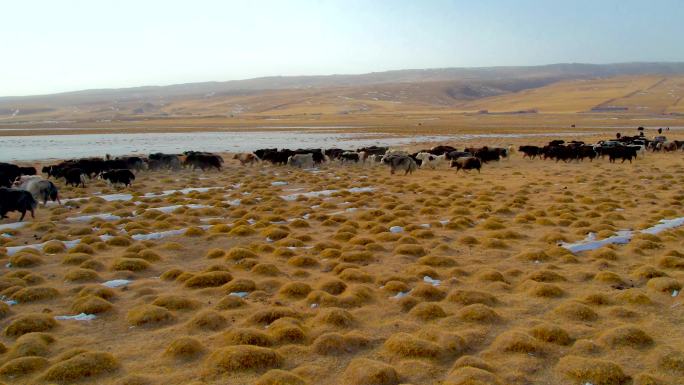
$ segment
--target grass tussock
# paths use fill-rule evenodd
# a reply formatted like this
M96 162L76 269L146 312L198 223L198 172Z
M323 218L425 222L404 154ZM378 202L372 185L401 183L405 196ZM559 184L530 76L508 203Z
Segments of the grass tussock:
M636 327L630 326L624 326L608 330L601 335L599 341L609 347L615 349L623 347L630 347L636 349L642 349L650 347L655 343L652 337L642 330Z
M320 335L312 344L312 350L316 353L322 355L337 355L354 353L360 349L367 347L369 343L368 339L357 334L351 333L345 335L334 332Z
M49 361L44 357L30 356L28 357L22 357L13 359L6 362L0 367L0 377L7 379L12 379L21 378L41 370L49 365Z
M443 384L446 385L503 385L504 383L499 377L489 371L480 368L469 366L464 366L454 369L448 376L446 380Z
M249 258L254 259L258 259L258 257L255 253L248 249L240 247L234 247L229 250L226 256L226 258L232 261L238 261Z
M289 282L281 287L279 293L284 296L294 298L302 298L307 296L312 290L311 286L306 283L302 282Z
M133 326L160 326L169 323L174 320L174 317L167 309L160 306L152 305L139 305L130 310L127 314L126 319L129 324Z
M107 300L97 296L93 295L86 295L78 298L72 303L71 308L72 311L77 314L83 313L88 314L98 314L106 312L112 309L113 305Z
M400 383L399 376L395 368L385 363L365 358L354 358L349 364L343 373L342 378L345 384L354 385L396 385Z
M146 270L150 268L151 264L147 261L143 259L137 258L119 258L115 260L111 267L112 270L119 271L130 271L137 272Z
M205 373L212 375L218 375L226 373L254 370L262 370L280 367L283 357L278 353L268 348L249 345L236 345L214 351L206 360L204 369Z
M462 321L484 324L489 324L498 322L501 320L501 316L491 308L485 305L477 303L477 304L468 305L458 311L457 316Z
M225 271L211 271L198 274L190 278L184 282L185 287L192 288L200 288L215 287L223 285L231 281L233 278L231 274Z
M392 335L385 341L384 346L387 351L397 356L405 358L427 358L436 359L443 355L444 351L439 345L433 342L413 336L407 333L400 332Z
M449 294L447 298L448 301L460 304L465 306L475 304L482 304L488 306L495 306L499 301L492 295L488 293L482 291L472 290L468 290L456 289Z
M631 383L631 378L625 374L623 370L619 365L609 361L581 357L572 355L562 357L556 366L556 370L562 374L568 379L577 383L584 383L588 382L597 385L625 385Z
M235 296L228 295L224 297L215 305L218 310L227 310L236 309L245 306L246 302L242 298Z
M429 321L434 320L439 318L443 318L447 315L443 308L437 304L433 303L425 302L420 302L409 311L409 314L423 321Z
M568 332L564 329L558 326L554 325L547 324L544 324L533 327L529 332L529 334L541 341L545 342L559 345L566 346L570 345L573 341Z
M47 314L37 313L31 313L27 314L22 314L9 323L4 332L7 337L18 337L27 333L38 332L46 332L53 329L58 325L54 318Z
M539 357L545 353L542 343L528 334L517 331L508 331L499 335L492 344L492 349L500 353L509 354L532 354Z
M168 310L193 310L198 308L202 305L200 302L189 298L177 295L170 294L168 295L163 295L159 297L152 302L153 305L162 307Z
M555 308L553 311L567 319L577 321L590 322L598 320L598 314L589 307L585 305L578 302L572 301L568 301L563 303Z
M56 289L51 287L28 287L19 290L12 295L11 298L21 303L26 303L40 301L44 301L54 299L60 296L60 292Z
M191 360L200 356L205 350L204 346L195 338L187 337L180 337L171 342L166 349L164 353L167 356L175 359L184 360Z
M224 316L217 312L213 310L203 310L197 314L188 322L188 326L192 329L203 331L217 331L222 329L228 324L228 320Z
M255 381L255 385L307 385L306 381L297 375L293 373L278 369L272 369L267 372Z
M276 320L284 317L299 318L299 313L289 308L280 306L272 307L260 310L254 313L248 318L248 322L255 324L266 325L270 324Z
M49 368L44 376L45 380L60 383L72 383L78 381L88 380L92 381L101 376L115 372L121 366L114 356L109 353L103 352L85 352L58 363Z

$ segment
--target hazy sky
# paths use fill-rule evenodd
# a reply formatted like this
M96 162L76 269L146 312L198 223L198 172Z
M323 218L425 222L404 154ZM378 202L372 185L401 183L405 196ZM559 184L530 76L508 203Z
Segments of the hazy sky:
M273 75L295 75L372 72L393 69L474 66L528 65L568 62L604 63L630 61L684 61L684 0L477 0L223 0L24 0L18 1L2 0L0 4L0 95L22 95L94 88L157 85L199 81L239 79Z

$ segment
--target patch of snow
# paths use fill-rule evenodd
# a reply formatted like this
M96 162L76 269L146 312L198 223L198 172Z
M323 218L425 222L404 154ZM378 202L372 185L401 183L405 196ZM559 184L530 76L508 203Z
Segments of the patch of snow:
M80 313L81 314L70 316L55 316L54 318L57 320L66 320L85 321L89 321L93 320L97 318L96 315L92 314Z
M181 229L164 231L160 232L156 232L147 234L136 234L132 236L133 239L138 241L145 240L156 240L172 236L180 235L184 234L187 230L187 228L183 228Z
M246 292L232 292L228 294L230 295L228 296L235 296L241 298L247 297L246 296L250 293Z
M283 186L288 185L288 182L284 181L275 181L270 184L273 186Z
M31 223L32 222L16 222L12 223L0 224L0 230L13 229L18 229L23 227Z
M574 253L593 250L609 244L625 244L629 243L634 235L639 233L655 235L666 230L679 227L684 226L684 217L660 220L659 223L651 227L638 231L627 230L619 231L613 236L600 240L596 240L596 233L589 233L584 240L573 243L561 243L560 246L565 248Z
M441 284L441 280L431 278L430 276L425 276L424 275L423 280L425 283L428 283L434 286L438 286Z
M177 209L183 207L185 207L189 209L195 209L208 208L213 206L198 204L188 204L186 205L176 205L161 207L151 208L147 210L155 210L160 211L164 213L171 213Z
M68 222L89 222L94 219L101 219L107 221L114 221L122 219L120 216L117 216L110 213L102 213L104 214L87 215L72 217L67 217L66 220Z
M117 279L113 280L107 281L101 284L102 285L111 288L116 288L124 286L126 286L132 282L131 280L121 279Z
M399 226L393 226L389 228L389 231L392 233L400 233L404 231L403 227Z

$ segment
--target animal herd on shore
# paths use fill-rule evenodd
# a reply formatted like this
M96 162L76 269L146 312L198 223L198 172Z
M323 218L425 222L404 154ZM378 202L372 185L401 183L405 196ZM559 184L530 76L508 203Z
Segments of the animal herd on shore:
M36 167L26 167L0 162L0 219L7 218L6 213L18 210L21 222L28 211L33 216L39 201L45 205L50 201L61 203L58 188L50 178L63 179L66 186L85 187L87 181L98 177L114 185L130 186L136 178L135 172L167 170L178 171L184 168L221 171L224 160L222 156L208 152L188 151L181 154L154 153L146 157L135 156L73 159L45 166L41 170L46 177L39 176ZM439 145L431 148L412 153L403 150L377 146L364 147L354 150L346 150L335 148L325 149L260 149L250 153L234 154L232 158L244 166L267 162L277 166L284 165L304 169L311 169L327 162L336 162L341 164L384 165L389 167L391 174L402 171L406 176L419 168L435 169L444 165L461 170L481 170L483 164L507 158L515 151L513 147L469 147L462 150L446 145ZM647 151L658 152L684 151L684 141L668 141L664 136L658 136L651 140L641 136L622 136L618 134L616 139L602 140L594 144L577 141L554 140L543 146L524 145L517 147L523 158L533 159L538 158L567 162L608 157L610 163L618 160L630 162Z

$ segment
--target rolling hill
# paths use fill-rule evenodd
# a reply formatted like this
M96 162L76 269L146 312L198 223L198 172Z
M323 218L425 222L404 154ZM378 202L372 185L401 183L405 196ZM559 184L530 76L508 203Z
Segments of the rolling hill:
M227 117L259 115L272 116L319 114L349 114L433 111L511 113L525 111L561 113L615 111L656 114L684 112L684 63L622 63L604 65L582 64L561 64L525 67L456 68L392 71L355 75L270 77L222 82L211 82L116 89L87 90L48 95L0 98L0 123L7 124L53 120L61 121L124 120L128 119L220 116Z

